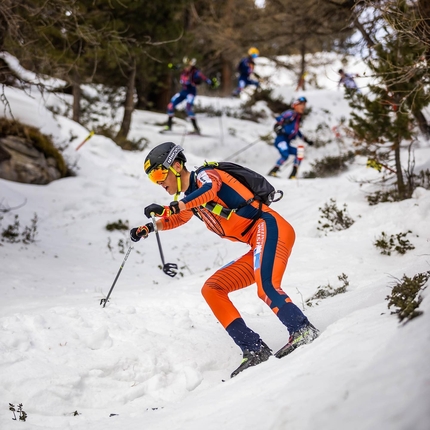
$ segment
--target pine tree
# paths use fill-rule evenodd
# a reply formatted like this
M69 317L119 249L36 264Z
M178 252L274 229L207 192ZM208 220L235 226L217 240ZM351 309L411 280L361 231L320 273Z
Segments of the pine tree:
M350 104L353 109L350 125L355 133L356 145L373 160L375 166L379 169L383 168L396 174L396 188L400 199L409 198L413 190L406 186L405 175L400 157L402 145L408 144L412 147L416 133L417 120L414 115L430 103L428 88L422 85L425 69L420 67L426 47L413 40L406 34L398 34L390 27L386 27L386 33L380 43L374 47L374 55L366 62L375 79L375 83L369 86L369 93L365 95L354 93L349 93ZM407 5L403 1L399 8L403 15L407 17ZM399 9L392 12L399 13Z

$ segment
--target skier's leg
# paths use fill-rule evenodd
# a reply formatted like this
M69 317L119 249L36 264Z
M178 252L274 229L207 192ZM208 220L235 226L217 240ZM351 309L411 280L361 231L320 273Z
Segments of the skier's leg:
M213 274L205 283L202 289L202 294L215 316L233 339L236 344L244 351L247 350L251 351L260 349L261 344L261 340L259 335L247 327L239 312L227 296L231 292L247 287L255 282L254 275L252 249L247 254L223 267Z
M200 134L200 130L198 126L193 108L195 98L195 94L191 93L188 93L186 98L187 102L186 107L186 113L189 118L190 119L193 126L194 130L195 133Z
M293 155L294 155L294 159L293 168L289 177L290 179L294 179L296 177L301 161L302 160L298 158L298 152L297 148L289 145L289 153Z
M278 135L275 139L274 145L278 150L281 156L277 161L275 165L272 169L268 174L268 175L276 177L279 170L281 166L285 163L289 156L289 147L285 139L285 136L281 134L282 135Z
M254 234L254 240L252 244L254 251L254 262L255 278L258 288L258 295L269 306L287 328L290 334L296 331L308 323L307 318L298 307L294 304L286 293L281 289L281 283L295 239L295 232L291 225L283 218L278 214L274 212L263 213L261 220L258 221L257 228Z
M177 93L171 98L170 102L167 107L168 120L167 127L170 131L172 128L172 124L176 106L182 102L185 98L187 94L182 91L178 93Z
M238 85L236 89L233 91L232 95L235 96L239 96L242 91L246 86L246 78L242 77L239 77L238 81Z

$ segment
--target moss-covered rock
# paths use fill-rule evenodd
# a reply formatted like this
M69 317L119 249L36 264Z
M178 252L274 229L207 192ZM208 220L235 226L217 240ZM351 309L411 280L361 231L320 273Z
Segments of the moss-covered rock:
M62 155L52 142L50 138L44 135L37 129L33 127L25 125L17 121L11 121L4 118L0 118L0 176L1 178L23 183L42 184L46 184L67 175L68 168Z

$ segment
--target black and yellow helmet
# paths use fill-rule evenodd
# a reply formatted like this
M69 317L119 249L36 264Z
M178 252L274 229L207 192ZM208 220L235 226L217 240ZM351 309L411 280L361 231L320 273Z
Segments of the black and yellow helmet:
M151 150L146 157L144 163L144 169L146 174L149 174L152 170L161 165L166 169L169 169L175 160L179 160L184 163L187 161L185 156L183 152L183 148L179 145L172 142L164 142Z

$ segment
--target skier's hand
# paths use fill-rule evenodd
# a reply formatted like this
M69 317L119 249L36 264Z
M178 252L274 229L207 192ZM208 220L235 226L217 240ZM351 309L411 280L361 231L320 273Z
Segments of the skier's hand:
M165 218L169 217L174 214L176 214L180 212L179 206L179 202L175 201L168 206L163 206L156 204L152 204L146 207L144 210L145 215L149 218L151 218L151 214L154 213L154 215L160 217Z
M311 146L314 145L314 141L311 140L305 137L303 140L306 141L304 142Z
M217 89L220 85L220 83L216 77L213 77L210 81L209 86L210 84L210 88L215 89Z
M146 239L150 233L154 231L154 227L152 223L147 223L147 224L130 230L130 238L133 242L137 242L142 238Z
M172 63L168 63L167 67L170 69L175 70L179 70L180 68L181 67Z
M281 124L277 123L276 123L274 127L274 130L277 135L279 135L283 133L283 128Z

